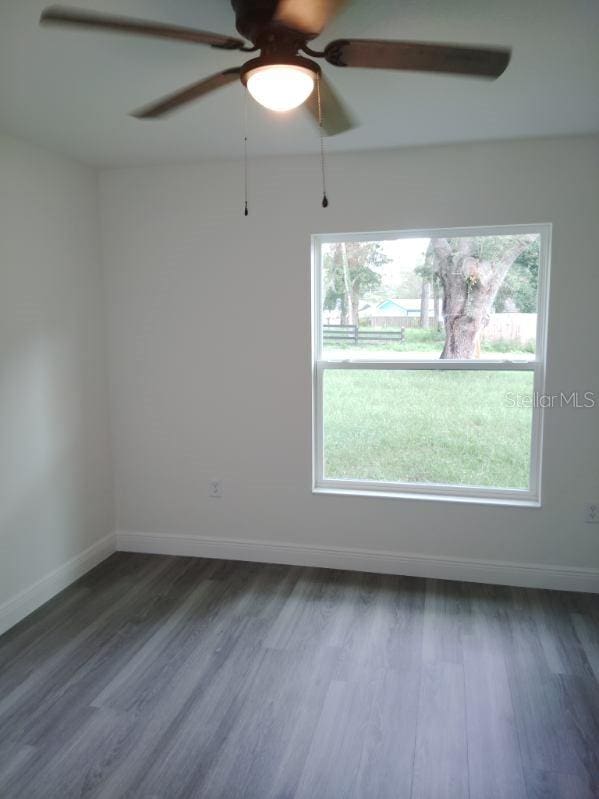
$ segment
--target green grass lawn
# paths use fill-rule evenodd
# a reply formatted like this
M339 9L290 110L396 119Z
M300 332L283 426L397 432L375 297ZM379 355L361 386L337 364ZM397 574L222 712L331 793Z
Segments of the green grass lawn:
M324 374L324 443L325 477L425 483L441 483L476 486L526 489L528 485L532 411L525 407L509 407L508 394L532 395L534 377L528 372L483 372L372 370L327 370Z

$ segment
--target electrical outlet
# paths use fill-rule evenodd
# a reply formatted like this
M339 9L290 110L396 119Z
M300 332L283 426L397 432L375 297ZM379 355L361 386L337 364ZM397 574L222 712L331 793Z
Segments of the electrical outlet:
M221 498L223 495L223 487L222 480L219 479L215 480L209 480L209 497L214 498Z
M592 523L599 524L599 503L590 503L585 506L585 521L588 523Z

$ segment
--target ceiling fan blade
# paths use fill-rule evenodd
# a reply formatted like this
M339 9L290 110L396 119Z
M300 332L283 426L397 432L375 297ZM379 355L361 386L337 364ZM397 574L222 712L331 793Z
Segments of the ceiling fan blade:
M273 19L283 25L307 34L313 37L319 34L332 17L336 15L347 2L347 0L279 0Z
M215 47L226 49L238 49L244 46L245 42L239 38L226 36L205 31L118 16L106 15L79 9L56 6L51 6L44 9L40 18L40 24L45 25L69 26L162 38L209 45Z
M474 48L451 45L416 42L360 39L345 39L331 42L326 47L324 53L327 61L336 66L373 68L458 74L494 78L499 77L509 64L511 51L507 49L493 48Z
M215 74L166 96L159 100L133 112L132 116L141 119L157 118L176 110L186 104L198 99L204 95L238 80L241 69L236 67Z
M320 79L320 91L322 115L322 129L326 136L333 136L345 132L358 126L348 109L339 97L325 76L321 74ZM317 87L306 102L305 106L317 124L319 122L318 99Z

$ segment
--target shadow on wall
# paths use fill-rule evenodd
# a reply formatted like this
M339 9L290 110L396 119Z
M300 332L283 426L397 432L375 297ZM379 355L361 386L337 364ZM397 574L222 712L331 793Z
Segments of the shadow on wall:
M85 495L86 455L82 398L77 392L80 353L66 337L56 335L31 339L11 349L5 338L0 354L0 603L23 585L20 575L25 571L40 576L73 555L80 547L81 536L86 527Z

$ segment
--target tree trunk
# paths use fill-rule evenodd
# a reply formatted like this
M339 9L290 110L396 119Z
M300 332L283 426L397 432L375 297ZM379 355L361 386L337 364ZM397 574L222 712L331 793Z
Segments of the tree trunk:
M347 321L342 324L357 324L354 317L350 279L349 264L346 243L342 242L340 245L342 264L344 285L344 301L345 313L344 315Z
M352 320L351 324L359 326L359 312L360 294L358 290L352 289L351 296L351 312Z
M446 315L445 319L446 335L445 345L441 354L441 359L474 359L480 355L480 335L487 322L474 315L457 313Z
M434 320L434 329L439 332L441 330L440 311L440 302L439 283L438 279L435 275L433 278L433 298Z
M420 311L420 324L421 328L428 328L430 325L430 281L424 276L422 279Z

